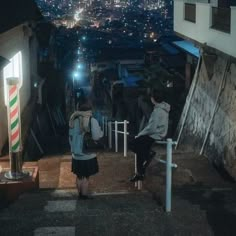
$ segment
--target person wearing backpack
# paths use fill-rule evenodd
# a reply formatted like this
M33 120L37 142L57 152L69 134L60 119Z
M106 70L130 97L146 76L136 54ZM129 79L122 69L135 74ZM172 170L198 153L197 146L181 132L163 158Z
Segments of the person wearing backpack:
M92 117L92 112L90 106L86 104L82 105L79 111L76 111L71 115L69 123L69 141L71 149L72 157L72 171L76 176L76 185L80 199L84 200L92 198L88 195L89 177L98 173L99 169L96 154L94 153L84 153L83 149L84 143L84 137L86 133L91 132L91 135L94 140L97 140L103 137L103 133L96 119Z

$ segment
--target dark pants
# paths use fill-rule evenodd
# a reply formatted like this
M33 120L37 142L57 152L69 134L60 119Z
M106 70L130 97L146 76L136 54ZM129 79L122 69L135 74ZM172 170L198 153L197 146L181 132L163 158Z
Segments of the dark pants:
M155 140L150 137L146 135L138 137L137 138L133 140L131 146L131 150L135 152L137 155L137 168L138 174L143 175L144 175L145 171L144 167L143 166L144 162L148 159L151 147Z

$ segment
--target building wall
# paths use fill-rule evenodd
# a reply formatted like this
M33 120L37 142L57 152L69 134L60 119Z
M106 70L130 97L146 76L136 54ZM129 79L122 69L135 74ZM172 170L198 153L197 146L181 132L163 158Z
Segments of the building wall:
M30 62L29 39L29 35L23 31L23 26L21 25L10 30L4 33L0 34L0 55L8 59L12 58L17 52L22 51L22 58L23 84L20 90L20 98L21 114L30 99L31 93L31 76L30 70L31 72ZM4 97L3 74L3 70L0 73L0 155L3 146L6 141L8 137L7 132L7 115L6 108L4 104ZM32 57L31 60L35 60Z
M200 68L198 76L196 76L196 85L194 90L193 88L195 83L193 82L182 114L177 133L181 131L181 126L183 126L183 130L180 137L179 144L182 145L190 145L195 148L195 151L199 153L203 150L202 154L207 156L211 162L213 162L218 165L223 165L228 172L236 179L236 98L236 61L230 61L230 57L219 54L218 53L217 58L210 56L211 59L207 58L203 58ZM206 137L205 147L203 149L203 144ZM211 71L213 72L213 77L209 76ZM186 120L184 123L184 117L187 112ZM189 110L187 110L189 100L190 102ZM191 91L193 91L191 98Z
M214 29L210 27L212 26L211 19L212 18L211 11L211 7L212 5L204 3L196 3L196 23L194 23L184 20L184 6L185 0L174 0L174 31L186 37L194 40L203 44L205 43L209 46L217 49L225 53L236 57L236 49L235 45L236 37L236 7L231 7L231 33L225 33Z
M4 94L3 79L3 73L4 72L0 71L0 154L1 156L1 151L3 146L6 141L8 133L7 135L7 110L4 103Z

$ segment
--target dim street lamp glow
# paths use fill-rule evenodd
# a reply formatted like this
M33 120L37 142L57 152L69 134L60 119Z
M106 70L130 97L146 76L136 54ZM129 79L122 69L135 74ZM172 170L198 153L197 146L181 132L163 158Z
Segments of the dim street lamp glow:
M74 72L73 75L73 77L78 77L80 75L76 72Z

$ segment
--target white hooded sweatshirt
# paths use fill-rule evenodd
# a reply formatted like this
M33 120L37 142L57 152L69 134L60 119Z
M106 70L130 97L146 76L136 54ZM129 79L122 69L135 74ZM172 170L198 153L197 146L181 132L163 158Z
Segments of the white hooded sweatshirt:
M168 127L169 116L170 106L168 103L163 102L156 104L152 112L147 125L137 136L142 136L147 135L156 140L160 140L164 138L167 135Z

